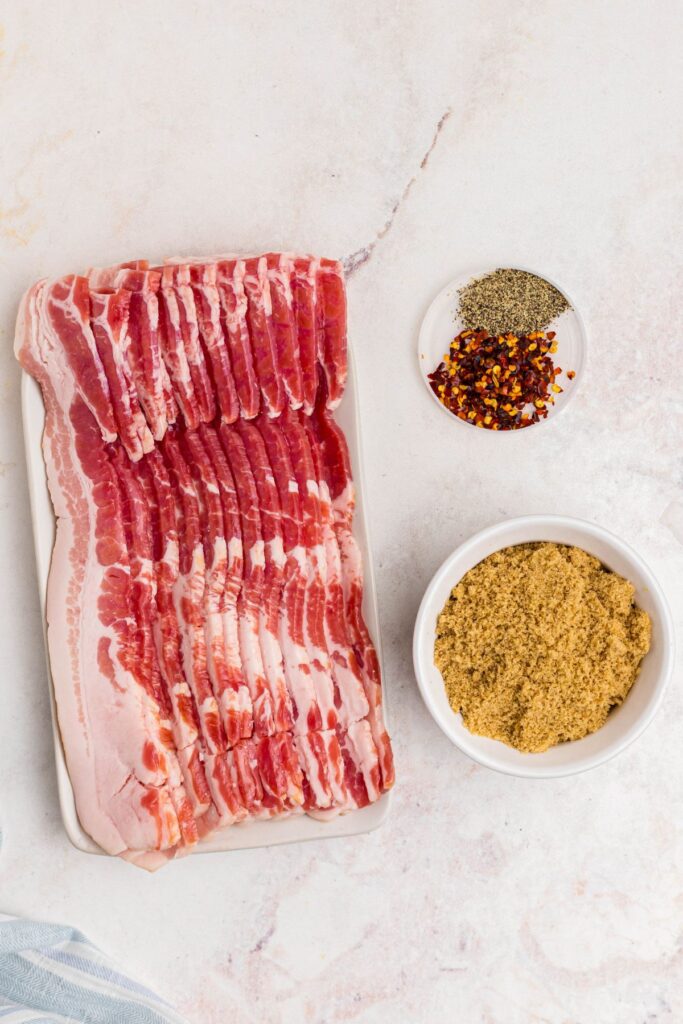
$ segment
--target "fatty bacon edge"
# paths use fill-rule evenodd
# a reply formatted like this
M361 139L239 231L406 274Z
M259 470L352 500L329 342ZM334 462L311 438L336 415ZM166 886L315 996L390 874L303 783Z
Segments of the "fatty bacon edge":
M81 825L102 849L151 870L194 847L216 830L246 821L302 812L324 818L375 802L394 782L393 757L383 717L379 663L362 614L363 568L353 529L354 495L347 441L332 414L344 392L347 370L345 287L339 262L307 256L270 253L262 256L175 260L156 268L138 261L35 284L22 299L16 330L16 358L41 386L46 415L43 452L57 525L47 593L48 646L62 740Z

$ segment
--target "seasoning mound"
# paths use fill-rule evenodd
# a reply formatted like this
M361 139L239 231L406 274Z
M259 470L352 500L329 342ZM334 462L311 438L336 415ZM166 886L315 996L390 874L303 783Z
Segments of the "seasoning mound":
M567 300L558 289L542 278L529 272L511 268L500 268L484 276L473 279L459 291L459 314L466 328L473 330L485 330L491 335L511 333L518 335L527 335L531 332L542 331L558 316L569 308Z
M563 389L556 381L562 370L554 365L552 356L557 350L554 332L535 332L519 337L512 334L490 337L486 331L465 330L455 337L438 368L428 375L430 386L440 401L458 417L479 427L495 430L521 429L547 417L549 408Z
M579 739L603 727L611 709L625 701L650 646L651 626L648 615L634 604L634 586L579 548L547 543L512 546L492 554L468 572L454 589L438 619L434 661L441 672L452 709L462 714L464 723L471 732L496 739L525 752L541 752L558 743Z

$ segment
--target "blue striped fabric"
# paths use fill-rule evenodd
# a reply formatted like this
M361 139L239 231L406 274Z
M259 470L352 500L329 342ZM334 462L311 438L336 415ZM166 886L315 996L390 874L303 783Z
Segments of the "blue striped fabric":
M172 1007L148 989L121 972L77 930L65 926L27 921L0 915L0 1024L132 1024L187 1024L186 1020L175 1012Z

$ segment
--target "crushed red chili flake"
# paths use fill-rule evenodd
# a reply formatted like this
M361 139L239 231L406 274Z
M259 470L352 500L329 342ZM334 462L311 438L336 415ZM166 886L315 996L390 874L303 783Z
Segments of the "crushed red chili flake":
M554 366L552 354L557 351L554 332L536 331L521 335L508 334L492 336L485 330L465 330L452 340L449 351L435 371L428 375L430 386L442 404L458 417L479 427L495 430L519 429L532 425L548 415L548 407L554 404L556 395L564 390L555 381L563 370ZM574 373L569 370L568 379L573 379Z

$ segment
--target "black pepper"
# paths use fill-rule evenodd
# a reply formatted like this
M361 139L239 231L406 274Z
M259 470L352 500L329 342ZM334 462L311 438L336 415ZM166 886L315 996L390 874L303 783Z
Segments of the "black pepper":
M566 298L552 285L542 278L529 272L511 268L500 268L482 277L475 278L459 291L459 314L466 328L475 331L483 330L494 336L510 333L520 336L543 330L558 316L569 308Z

